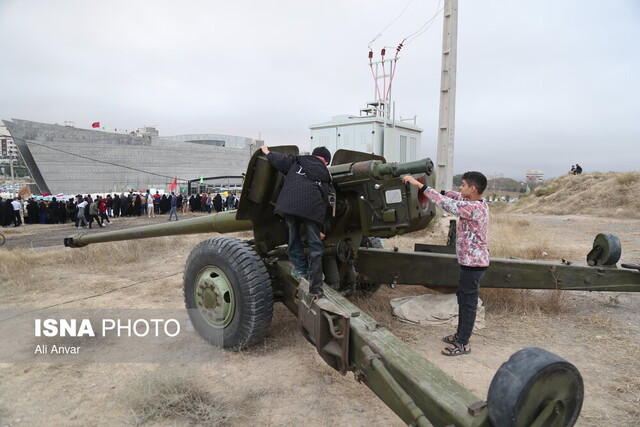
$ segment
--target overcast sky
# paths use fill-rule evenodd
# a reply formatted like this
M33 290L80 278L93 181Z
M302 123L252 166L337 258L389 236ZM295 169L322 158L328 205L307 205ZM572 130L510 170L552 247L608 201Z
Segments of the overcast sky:
M94 120L113 128L133 130L144 125L156 125L162 136L190 133L218 133L263 138L268 145L296 144L305 149L309 147L310 125L330 120L333 115L357 114L374 95L374 85L368 63L368 43L382 32L372 44L376 60L385 45L389 56L404 38L414 33L437 12L438 0L327 0L141 1L0 0L1 86L0 119L16 118L53 123L74 122L77 127L89 128ZM461 1L459 7L458 56L454 173L472 169L522 180L527 169L542 169L548 178L564 173L577 161L587 171L640 171L640 0L611 0ZM422 129L422 156L436 158L442 38L442 12L427 31L404 46L394 79L393 93L398 117L416 117Z

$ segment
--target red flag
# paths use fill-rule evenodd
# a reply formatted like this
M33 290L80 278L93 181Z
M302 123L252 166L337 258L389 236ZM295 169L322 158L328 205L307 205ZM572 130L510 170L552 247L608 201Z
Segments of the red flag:
M171 192L175 191L177 187L177 177L175 177L173 181L168 187Z
M99 128L100 126L100 122L96 122L92 123L92 128Z

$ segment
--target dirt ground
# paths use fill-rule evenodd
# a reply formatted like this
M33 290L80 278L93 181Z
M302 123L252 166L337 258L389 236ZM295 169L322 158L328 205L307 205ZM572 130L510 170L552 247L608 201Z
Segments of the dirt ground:
M297 321L282 304L277 304L268 334L262 343L239 353L225 352L222 361L202 364L157 364L103 363L81 364L0 364L0 426L35 425L124 425L139 422L129 396L145 376L181 375L221 405L222 418L217 420L176 418L151 419L153 425L213 424L270 426L302 425L401 426L401 420L364 386L356 382L351 373L343 377L326 365L298 332ZM471 355L453 358L441 357L441 336L452 332L449 326L414 326L392 319L388 299L423 293L422 287L383 287L371 300L359 303L368 312L449 375L484 400L495 372L515 351L532 346L542 347L568 360L580 370L585 383L585 398L578 426L640 426L640 294L614 292L567 292L566 309L561 314L497 312L486 311L486 328L473 334ZM72 301L63 307L104 308L182 308L183 304L181 271L191 248L211 234L144 240L131 262L110 256L108 251L96 252L97 259L32 269L30 286L12 289L12 282L2 283L0 308L35 308ZM508 216L531 221L532 233L543 234L551 252L582 265L597 232L611 232L621 237L623 247L622 262L640 262L640 220L512 214ZM22 256L57 257L75 250L61 247L62 239L78 231L69 225L35 225L14 229L2 229L8 240L0 252L26 249ZM154 218L117 218L104 230L91 230L95 233L166 221L166 217ZM412 245L414 238L406 237L385 240L385 247ZM442 244L441 233L428 234L419 241ZM98 296L105 291L128 285L133 286ZM0 321L0 333L9 334ZM122 243L104 244L114 249Z

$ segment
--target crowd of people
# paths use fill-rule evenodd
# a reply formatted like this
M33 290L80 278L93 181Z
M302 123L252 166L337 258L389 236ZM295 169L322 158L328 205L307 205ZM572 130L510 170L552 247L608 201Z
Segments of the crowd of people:
M192 212L220 212L226 210L230 210L237 209L239 198L233 193L229 193L225 199L220 193L214 195L212 194L203 193L199 195L193 195L189 198L188 203L189 210Z
M193 195L187 199L180 194L176 195L160 195L158 191L152 195L147 189L146 193L108 194L103 197L99 195L92 197L90 193L84 196L80 194L66 200L53 197L49 200L41 198L30 197L25 201L19 196L15 198L4 199L0 196L0 225L4 227L12 226L17 227L23 224L50 224L71 223L80 228L85 227L92 228L95 222L99 227L103 227L111 222L110 218L139 216L146 215L150 217L169 214L172 209L172 204L180 213L193 212L205 212L209 213L237 209L239 198L231 192L226 198L219 193L214 194L206 193Z

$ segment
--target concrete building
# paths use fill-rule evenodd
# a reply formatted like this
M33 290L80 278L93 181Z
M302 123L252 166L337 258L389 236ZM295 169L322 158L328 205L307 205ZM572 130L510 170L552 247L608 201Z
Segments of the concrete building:
M99 193L118 192L151 188L164 188L176 178L181 185L198 177L221 176L240 176L245 172L251 150L257 143L255 139L222 135L190 135L165 138L155 137L151 131L147 134L124 134L12 119L4 122L24 160L41 193L47 192L53 194Z
M18 151L17 147L14 143L12 137L5 126L0 126L0 163L9 163L11 159L18 159Z

